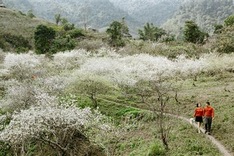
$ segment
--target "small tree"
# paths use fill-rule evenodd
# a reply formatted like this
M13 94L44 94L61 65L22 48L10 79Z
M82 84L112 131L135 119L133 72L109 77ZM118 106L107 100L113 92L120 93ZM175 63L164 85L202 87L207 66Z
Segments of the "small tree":
M155 137L160 139L162 142L164 146L165 150L169 150L169 133L172 127L172 126L171 122L168 122L169 120L166 114L166 109L167 105L169 102L169 100L175 97L174 92L174 88L171 83L166 82L167 79L166 79L159 75L159 79L158 80L154 80L142 81L137 82L133 89L133 93L141 97L142 101L141 102L146 105L156 118L157 123L158 123L156 127L157 132L155 133Z
M219 24L215 24L217 25L214 25L214 33L217 34L221 33L223 28L223 25Z
M150 23L146 23L146 24L143 29L144 30L139 30L138 32L140 36L140 39L144 40L157 41L158 41L158 40L161 36L167 34L164 32L166 31L162 29L154 26L153 23L149 24Z
M87 75L83 78L77 81L72 84L71 89L73 92L82 94L86 96L92 101L94 109L98 107L98 96L102 94L105 94L111 91L113 87L108 81L101 77L97 76L91 76Z
M129 33L129 29L127 25L124 17L123 17L121 22L122 26L122 30L121 28L123 36L126 37L132 37Z
M34 15L32 10L30 10L27 12L27 16L31 18L34 18L36 16Z
M61 15L60 14L56 14L55 17L55 21L58 26L59 22L61 22Z
M59 156L72 155L84 155L88 153L95 152L100 154L97 155L106 155L94 145L94 141L97 145L99 142L95 142L97 138L100 133L105 134L112 128L107 123L106 118L97 111L93 112L89 108L81 109L74 107L68 107L68 108L57 106L55 107L43 106L41 107L32 107L28 109L14 114L9 124L0 133L0 141L4 142L9 143L10 147L14 152L14 155L42 155L39 153L43 153L43 155L55 155ZM35 146L33 152L29 147ZM96 151L94 150L96 147Z
M231 27L227 27L222 30L222 33L218 34L216 41L213 46L215 50L216 49L219 53L230 53L234 52L234 28L233 26Z
M158 115L159 129L160 137L163 144L166 150L170 149L169 148L168 140L168 136L170 128L171 127L166 125L169 124L165 119L166 119L166 117L164 113L166 112L166 106L170 98L170 93L171 86L164 85L163 82L153 82L153 89L155 92L155 101L156 99L155 103L158 104L159 104L159 110L158 110L154 108L158 108L154 106L153 109L154 113Z
M39 25L39 27L38 25L34 34L35 45L35 49L37 54L45 54L49 52L51 48L52 42L54 40L55 36L55 30L44 25Z
M108 35L109 33L110 39L110 45L116 47L120 47L125 45L125 43L123 39L123 28L123 24L117 21L115 21L111 23L109 28L108 28L106 32L107 32ZM126 30L126 28L124 27L125 29L124 30Z
M185 24L184 33L184 37L185 41L195 43L203 43L206 36L207 38L208 36L208 34L204 32L200 31L200 30L197 24L193 21L186 21Z

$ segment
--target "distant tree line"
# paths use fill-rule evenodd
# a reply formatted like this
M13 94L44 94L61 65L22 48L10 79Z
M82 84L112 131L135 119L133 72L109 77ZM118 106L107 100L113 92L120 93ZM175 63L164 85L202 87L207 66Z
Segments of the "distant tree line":
M55 21L56 25L51 26L45 25L38 25L35 30L34 35L34 46L28 41L30 40L18 35L13 35L9 33L0 33L0 47L4 50L9 50L14 49L14 51L19 52L27 51L34 48L37 54L47 54L51 55L59 51L73 50L76 47L78 42L78 38L82 38L86 35L84 30L76 27L65 18L64 18L59 14L55 14ZM234 42L233 36L234 14L225 19L223 25L219 24L214 26L214 35L211 36L215 38L217 43L212 48L221 53L229 53L234 51L233 41ZM131 34L130 36L128 25L126 23L125 18L121 18L123 19L119 21L113 21L106 30L106 34L108 35L107 43L112 47L116 48L125 46L132 38ZM151 23L146 23L143 28L138 30L139 39L144 41L157 42L166 42L166 43L177 40L174 35L167 32L163 28L158 27ZM203 31L195 22L190 20L184 23L183 31L183 41L195 44L204 44L210 38L208 33ZM28 17L33 18L34 16L31 10L28 13Z

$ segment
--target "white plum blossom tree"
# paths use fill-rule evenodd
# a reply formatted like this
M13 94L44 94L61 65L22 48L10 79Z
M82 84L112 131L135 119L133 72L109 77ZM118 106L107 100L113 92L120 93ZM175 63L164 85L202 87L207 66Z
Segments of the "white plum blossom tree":
M38 68L37 67L41 65L42 56L38 56L34 54L29 53L25 54L15 54L9 53L5 56L3 66L4 64L5 69L7 69L10 77L16 79L20 81L26 81L29 79L31 79L34 74L38 72Z
M102 76L89 73L79 73L81 74L76 73L78 74L76 78L73 82L72 81L69 87L68 85L68 92L77 93L81 94L79 95L87 96L92 101L94 108L97 108L98 106L98 100L97 100L99 95L104 94L111 93L115 88L115 86Z
M78 146L77 142L80 138L80 141L90 141L93 143L96 141L95 136L100 133L104 134L111 130L111 126L108 125L104 116L97 111L92 112L90 108L80 109L76 107L71 107L67 108L60 106L54 107L46 106L48 107L43 106L35 107L33 106L26 110L21 111L12 115L12 119L6 127L0 134L0 140L3 141L8 142L12 145L17 145L18 152L23 154L21 149L23 148L25 154L28 150L23 147L28 141L33 140L39 142L44 145L46 144L56 151L57 155L63 155L72 154L76 155L83 150ZM40 146L40 144L37 145Z
M160 56L153 56L146 54L141 54L129 56L125 56L118 53L111 49L102 48L93 53L82 50L74 50L70 52L56 53L51 59L47 59L42 55L36 55L32 53L24 54L18 54L6 53L0 63L0 70L1 90L3 93L0 97L0 109L7 112L0 117L2 121L9 120L9 124L1 125L0 140L4 142L8 142L18 155L27 155L27 146L34 142L38 148L42 150L47 147L51 149L56 149L54 155L63 155L64 153L74 155L74 152L81 152L81 147L88 151L88 147L82 145L95 143L100 145L105 148L113 136L119 137L121 133L111 125L107 124L107 119L98 112L93 112L90 108L81 109L74 106L77 104L76 95L87 96L94 102L95 107L97 107L97 100L99 95L110 94L112 90L125 92L126 94L133 93L141 97L141 103L153 104L149 108L156 111L160 111L162 119L166 105L171 97L175 88L172 84L175 78L189 78L197 75L202 72L226 71L234 71L234 54L217 56L213 54L207 54L197 59L189 59L182 55L173 60ZM164 120L159 120L160 128L165 147L167 146L166 133L164 126ZM69 99L64 99L60 97L61 95ZM78 144L82 139L84 144ZM107 141L104 140L106 135Z

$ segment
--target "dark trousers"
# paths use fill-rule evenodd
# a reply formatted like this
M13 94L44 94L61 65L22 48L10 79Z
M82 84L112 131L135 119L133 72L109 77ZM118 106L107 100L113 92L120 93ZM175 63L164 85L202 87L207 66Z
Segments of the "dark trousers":
M211 132L211 131L212 117L205 117L205 122L204 120L205 124L205 128L206 132Z

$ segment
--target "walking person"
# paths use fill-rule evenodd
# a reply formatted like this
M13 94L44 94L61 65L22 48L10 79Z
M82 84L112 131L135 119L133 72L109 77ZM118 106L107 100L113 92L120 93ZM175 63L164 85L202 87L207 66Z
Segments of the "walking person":
M210 106L210 102L206 102L206 107L204 109L204 115L205 129L205 133L208 133L209 136L211 133L211 129L212 121L214 118L214 108Z
M194 112L195 122L197 122L198 126L198 133L200 133L201 132L200 127L201 129L201 125L203 121L204 109L202 108L200 103L197 103L196 106L196 108Z

